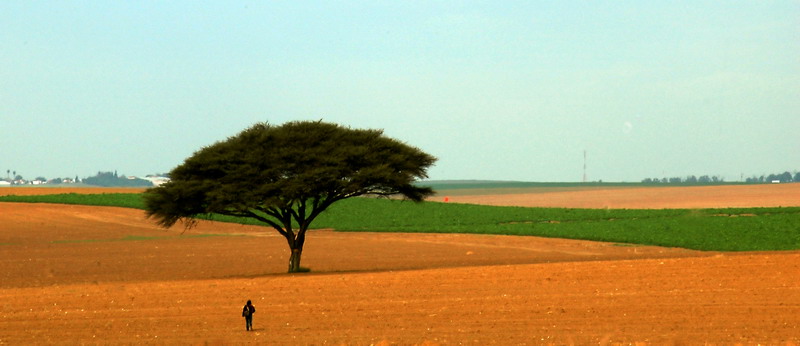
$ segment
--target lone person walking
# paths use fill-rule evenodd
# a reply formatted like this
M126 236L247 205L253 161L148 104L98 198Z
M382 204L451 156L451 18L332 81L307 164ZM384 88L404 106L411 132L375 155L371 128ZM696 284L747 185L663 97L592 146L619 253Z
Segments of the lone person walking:
M242 311L242 315L245 319L246 323L246 330L248 331L252 330L252 316L256 311L255 307L252 305L251 300L248 300Z

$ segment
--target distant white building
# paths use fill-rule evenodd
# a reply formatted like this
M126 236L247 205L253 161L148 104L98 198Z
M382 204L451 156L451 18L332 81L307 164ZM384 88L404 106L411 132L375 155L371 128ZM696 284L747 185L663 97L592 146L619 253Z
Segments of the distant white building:
M12 184L9 182L4 180L0 180L0 186L9 186Z
M147 180L151 182L154 186L159 186L164 184L170 181L170 178L166 177L156 176L149 176L140 178L141 179Z

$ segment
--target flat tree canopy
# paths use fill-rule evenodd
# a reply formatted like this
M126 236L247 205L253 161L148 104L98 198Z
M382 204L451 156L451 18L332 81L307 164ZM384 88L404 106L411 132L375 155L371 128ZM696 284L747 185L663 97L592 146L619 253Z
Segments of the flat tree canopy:
M276 126L260 122L234 136L199 150L170 172L171 181L161 186L149 189L144 194L147 216L155 219L160 226L171 227L180 220L191 228L196 216L213 213L257 219L271 226L285 237L291 250L289 272L301 271L300 260L306 232L314 219L334 202L348 198L367 195L386 196L400 196L418 202L433 194L432 188L416 186L413 182L427 177L427 169L437 160L433 156L397 140L384 136L381 130L365 129L354 129L320 121L295 121Z

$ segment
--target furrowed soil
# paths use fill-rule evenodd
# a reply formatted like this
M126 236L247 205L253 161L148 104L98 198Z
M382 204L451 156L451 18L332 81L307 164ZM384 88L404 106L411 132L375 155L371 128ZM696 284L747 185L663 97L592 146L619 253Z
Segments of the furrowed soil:
M0 196L11 195L40 195L63 194L73 193L80 194L91 194L114 193L139 193L145 191L145 188L127 187L73 187L69 185L57 186L48 185L50 186L26 186L0 187Z
M800 206L800 183L787 184L763 184L747 185L652 187L573 187L468 190L441 190L436 197L430 200L442 201L446 198L448 202L504 206L547 207L634 209L675 209L753 207L777 207Z
M308 237L302 264L313 269L312 273L285 275L289 255L285 241L275 232L258 227L206 222L191 230L158 228L137 209L42 204L0 203L0 344L157 344L388 345L657 344L758 344L795 345L800 343L800 251L726 253L543 238L477 235L355 233L314 230ZM658 197L668 192L625 188L604 191L606 201L636 200L643 193ZM660 207L674 207L691 199L708 200L709 189L681 188L684 194ZM785 203L786 196L772 185L762 185L760 204ZM727 186L714 193L729 196L732 206L759 194ZM255 304L254 331L246 332L240 310L247 298ZM503 191L501 200L516 198L521 206L538 194L523 190L525 197ZM474 203L486 203L487 193L450 197L450 201L475 197ZM104 189L71 190L57 189L59 193L121 192ZM557 206L576 207L576 199L564 198ZM19 188L0 188L0 194L23 194ZM799 184L781 184L796 193ZM642 207L659 207L648 200Z

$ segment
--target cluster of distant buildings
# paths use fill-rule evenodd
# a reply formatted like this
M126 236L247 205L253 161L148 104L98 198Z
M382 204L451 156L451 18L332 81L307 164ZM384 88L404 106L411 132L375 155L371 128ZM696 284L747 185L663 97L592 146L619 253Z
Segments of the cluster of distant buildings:
M50 185L73 184L79 184L84 183L88 185L93 185L85 180L87 179L81 179L76 176L75 178L63 178L45 179L41 177L31 180L27 180L18 176L14 179L8 178L0 178L0 187L5 186L36 185ZM157 175L148 175L144 177L129 176L123 177L129 180L142 180L149 181L154 186L159 186L169 181L171 178Z
M11 179L0 179L0 186L23 185L35 185L54 184L69 183L67 184L76 183L73 179L59 179L57 180L46 180L36 179L32 180L18 179L15 180Z

